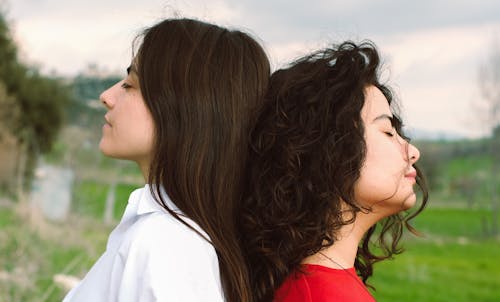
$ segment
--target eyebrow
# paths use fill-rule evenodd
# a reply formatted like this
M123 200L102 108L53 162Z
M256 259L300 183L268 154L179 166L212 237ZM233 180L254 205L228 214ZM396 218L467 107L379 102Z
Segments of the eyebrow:
M392 116L387 114L383 114L378 116L372 121L375 122L379 120L388 119L391 123L392 125L394 122L394 116Z

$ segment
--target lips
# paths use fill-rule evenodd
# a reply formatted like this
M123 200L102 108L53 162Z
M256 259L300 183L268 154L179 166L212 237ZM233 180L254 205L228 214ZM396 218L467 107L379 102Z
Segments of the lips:
M404 177L411 178L415 178L417 177L417 173L416 170L412 170L404 175L406 176Z
M113 125L109 122L109 118L106 114L104 117L105 122L108 126L112 126Z

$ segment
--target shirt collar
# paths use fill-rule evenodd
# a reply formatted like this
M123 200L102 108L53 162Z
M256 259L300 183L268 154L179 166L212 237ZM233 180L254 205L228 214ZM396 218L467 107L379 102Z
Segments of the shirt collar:
M137 211L137 215L140 215L155 212L165 212L166 210L156 201L151 192L151 186L147 183L142 190L141 194L138 197L137 204L138 202ZM177 213L182 215L182 212L178 208L168 196L162 186L160 190L161 195L164 202L167 207ZM153 193L156 195L156 192Z
M166 209L157 203L151 192L151 187L148 183L143 188L138 190L141 194L137 194L137 198L131 198L135 200L131 201L137 203L137 207L136 214L141 215L155 212L159 212L166 213ZM196 230L209 242L211 242L210 238L200 226L189 218L185 216L183 212L179 209L169 197L163 187L160 187L160 193L166 206L177 214L183 221ZM156 192L153 193L156 195Z

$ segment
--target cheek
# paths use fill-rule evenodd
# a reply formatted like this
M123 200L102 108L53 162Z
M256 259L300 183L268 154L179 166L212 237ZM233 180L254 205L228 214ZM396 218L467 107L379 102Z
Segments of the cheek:
M361 174L361 175L355 186L355 197L357 202L362 206L371 207L381 202L390 198L394 195L397 190L398 185L394 183L392 179L388 181L387 176L372 170Z
M142 135L142 143L144 147L143 152L149 154L151 154L153 148L154 140L154 132L155 134L153 122L150 120L148 123L143 126L143 130L140 134Z
M367 149L365 159L362 167L360 173L361 177L368 183L376 182L380 182L381 178L385 178L384 175L390 168L390 163L387 158L387 154L375 144L371 144Z
M395 141L390 138L382 136L379 133L378 136L372 135L375 138L367 139L367 147L364 165L362 172L371 177L384 179L386 181L394 180L400 178L406 166L406 162L402 158L401 148Z
M129 127L131 139L133 140L133 144L139 149L142 149L143 152L150 151L152 147L154 139L154 123L150 113L145 107L137 108L136 114L132 118L132 127Z
M380 175L378 175L377 171L373 169L370 165L364 165L360 173L360 177L357 181L355 185L355 196L357 201L363 205L367 205L377 200L380 200L380 192L383 187L383 184L381 180Z
M118 158L135 160L143 158L148 158L151 154L153 148L154 138L154 124L151 115L146 107L138 104L138 105L119 109L127 109L114 112L115 120L112 128L104 129L102 138L99 146L101 150L105 155Z
M394 159L391 160L383 151L373 148L367 151L365 161L361 169L359 178L355 186L355 192L357 201L364 205L372 205L393 195L397 189L398 183L398 178L400 174L399 169L395 169L394 164Z

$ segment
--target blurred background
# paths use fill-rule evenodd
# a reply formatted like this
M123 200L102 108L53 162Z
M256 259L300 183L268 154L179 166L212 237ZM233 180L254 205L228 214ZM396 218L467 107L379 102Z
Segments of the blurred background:
M104 111L98 99L100 93L123 77L131 59L133 38L145 27L165 17L181 16L197 18L225 26L242 29L256 36L266 48L275 69L310 51L349 39L356 41L370 39L378 45L384 57L384 78L393 86L400 101L406 129L421 152L421 164L428 178L431 196L427 209L412 222L423 237L408 236L404 242L405 253L377 265L371 283L376 289L374 294L378 301L500 301L499 161L500 157L500 2L463 0L383 1L356 0L348 1L285 1L215 0L169 1L149 0L137 1L0 0L0 301L60 301L66 292L90 267L104 250L107 237L120 218L132 190L143 185L143 178L134 164L103 157L98 150Z

